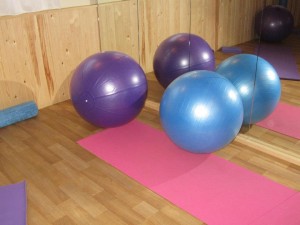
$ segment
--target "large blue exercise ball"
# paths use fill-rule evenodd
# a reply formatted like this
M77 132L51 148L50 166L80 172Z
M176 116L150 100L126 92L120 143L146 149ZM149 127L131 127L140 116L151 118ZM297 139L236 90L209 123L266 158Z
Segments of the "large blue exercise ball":
M169 138L179 147L190 152L197 153L210 153L218 150L224 147L232 141L238 133L241 127L243 119L243 107L241 99L236 89L230 81L213 71L200 70L186 73L174 80L166 89L163 95L160 106L160 117L162 126Z
M257 55L249 54L239 54L228 58L222 62L221 62L216 71L231 81L238 91L242 99L244 108L244 119L243 124L246 125L256 123L264 119L274 111L280 99L281 93L281 85L279 77L273 66L267 61Z
M262 10L256 14L255 19L255 30L256 32L262 40L270 42L276 42L281 41L291 34L292 31L294 26L294 18L290 11L286 8L282 6L278 5L270 5L268 6L267 6Z
M70 87L70 93L72 102L76 110L82 118L94 125L105 128L119 126L127 123L133 119L139 114L143 107L147 96L147 80L144 72L137 62L127 55L120 52L109 51L107 52L99 53L92 55L84 60L76 69L72 77Z
M196 35L188 33L180 33L171 36L164 40L158 47L155 53L153 63L154 74L161 85L165 88L175 79L179 76L187 72L195 70L206 70L215 71L215 59L214 52L206 41L202 38Z

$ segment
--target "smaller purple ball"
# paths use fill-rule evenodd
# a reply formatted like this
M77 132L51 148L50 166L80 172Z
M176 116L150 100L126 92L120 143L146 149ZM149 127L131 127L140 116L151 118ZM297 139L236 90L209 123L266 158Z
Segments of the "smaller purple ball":
M155 75L160 84L165 88L174 80L181 75L187 72L198 70L204 70L215 71L215 59L214 52L206 41L200 37L196 35L187 33L180 33L171 36L163 41L158 47L155 53L153 63L153 67Z
M108 51L109 52L98 53L86 58L76 69L71 80L70 91L71 99L76 110L82 118L96 126L106 128L124 125L132 120L139 114L143 107L147 96L147 92L148 88L145 74L141 67L129 56L120 52Z
M277 42L281 41L286 38L290 35L293 29L294 25L294 18L290 11L286 8L282 6L278 5L270 5L267 6L255 16L255 30L257 34L263 41L272 42Z

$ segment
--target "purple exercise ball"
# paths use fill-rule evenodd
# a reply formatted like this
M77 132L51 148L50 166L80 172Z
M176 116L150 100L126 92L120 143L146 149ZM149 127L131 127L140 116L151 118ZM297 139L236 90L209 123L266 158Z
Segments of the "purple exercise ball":
M278 5L268 5L270 6L266 6L263 10L258 13L257 14L255 18L255 30L256 32L263 41L273 42L277 42L281 41L287 37L292 32L294 24L294 20L293 16L290 11L286 8L282 6Z
M200 37L196 35L187 33L180 33L171 36L163 41L158 47L155 53L153 63L153 67L155 75L160 84L165 88L174 80L181 75L187 72L198 70L204 70L215 71L215 59L214 52L206 41Z
M147 92L148 88L145 74L141 67L129 56L119 52L109 51L107 52L99 53L92 55L84 60L76 69L71 80L70 91L71 99L76 110L82 118L96 126L106 128L124 125L132 120L139 114L143 107L147 96Z

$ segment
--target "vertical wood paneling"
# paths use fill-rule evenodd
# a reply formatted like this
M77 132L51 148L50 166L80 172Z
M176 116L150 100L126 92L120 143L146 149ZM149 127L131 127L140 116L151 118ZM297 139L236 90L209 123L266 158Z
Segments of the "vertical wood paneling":
M177 33L184 32L189 32L190 26L190 0L158 0L154 1L146 0L138 0L139 22L139 34L140 42L139 40L140 48L140 62L145 71L149 72L153 70L153 57L158 46L163 40L172 35Z
M99 28L101 48L102 51L113 50L122 52L127 54L134 58L138 62L139 58L138 49L138 29L137 6L137 0L128 0L114 3L106 4L101 4L98 6L99 18Z
M43 61L45 72L45 77L47 81L47 85L49 94L49 99L52 104L68 99L69 99L69 85L71 76L74 70L83 59L90 55L100 51L98 29L97 10L97 6L90 6L84 7L52 11L37 15L37 19L39 27L39 33L41 41L41 47L43 55Z
M215 49L216 45L216 25L217 19L216 14L217 16L216 9L216 1L218 0L212 0L208 1L204 0L191 0L191 33L198 35L208 42L212 49Z
M44 100L44 96L47 96L45 91L44 72L42 62L42 54L40 48L40 41L37 30L38 30L35 15L30 14L14 17L7 17L3 19L0 19L0 33L1 31L0 40L0 109L12 106L26 101L33 100L41 103L40 98Z
M279 0L265 0L265 5L272 5L279 4Z
M218 26L217 30L218 34L217 48L224 46L233 45L245 42L255 38L254 25L254 21L255 15L263 6L264 1L260 0L247 0L243 1L237 0L218 0L219 10L218 14L219 16Z
M288 7L286 7L290 10L294 17L294 23L295 21L294 25L297 27L299 27L300 25L300 1L298 0L289 0L288 3Z
M39 108L42 108L64 100L69 99L69 83L72 73L78 64L86 57L100 50L99 43L97 12L97 6L89 6L69 9L57 10L34 14L28 14L12 17L6 17L0 19L0 83L0 109L15 105L30 100L35 100Z

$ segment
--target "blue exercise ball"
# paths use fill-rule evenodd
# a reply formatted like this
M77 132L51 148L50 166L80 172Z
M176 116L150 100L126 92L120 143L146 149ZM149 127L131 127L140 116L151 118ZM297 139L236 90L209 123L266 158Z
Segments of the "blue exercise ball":
M106 52L93 54L81 62L76 69L72 77L70 85L70 94L73 105L76 110L82 118L94 125L104 128L121 126L133 120L141 111L144 105L147 95L148 88L145 73L136 61L129 56L123 53L114 51L108 51Z
M210 153L218 150L224 147L232 141L238 133L241 127L243 119L243 106L239 95L236 89L229 80L213 71L201 70L186 73L175 79L166 89L163 95L160 106L160 117L162 126L169 138L179 147L190 152L197 153Z
M273 66L267 61L257 55L249 54L239 54L228 58L222 62L221 62L216 71L231 81L238 91L242 99L244 108L244 117L243 124L247 125L256 123L264 119L273 112L280 99L281 93L281 85L279 77Z

